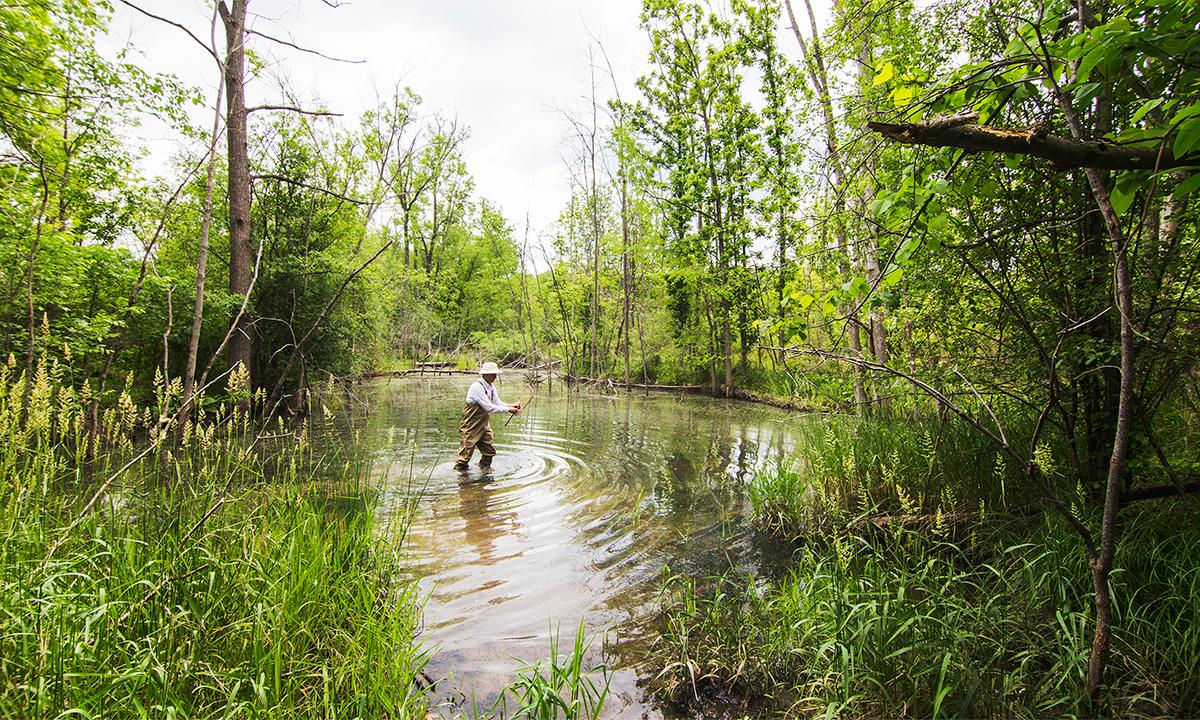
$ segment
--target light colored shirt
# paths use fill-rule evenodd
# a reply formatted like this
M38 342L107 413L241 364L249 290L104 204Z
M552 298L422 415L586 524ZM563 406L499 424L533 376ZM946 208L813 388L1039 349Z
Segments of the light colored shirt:
M484 380L480 379L471 385L467 392L466 399L466 404L474 404L492 414L508 412L510 407L499 400L495 387Z

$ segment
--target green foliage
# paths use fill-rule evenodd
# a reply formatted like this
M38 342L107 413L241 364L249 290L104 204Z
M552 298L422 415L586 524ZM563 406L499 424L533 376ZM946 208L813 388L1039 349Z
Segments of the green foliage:
M103 453L85 465L86 433L82 401L64 381L62 367L41 365L28 414L22 419L22 382L0 369L0 500L5 516L0 538L0 712L21 718L61 717L65 714L113 717L179 717L412 716L425 708L419 674L427 658L417 638L421 598L414 583L401 574L402 521L387 535L374 518L374 490L365 483L367 468L350 453L342 459L315 457L302 429L293 435L276 426L272 440L262 440L245 414L223 408L176 434L171 426L155 426L147 450L134 456L134 433L152 414L125 395L104 417Z
M609 689L608 671L602 664L588 669L584 664L589 647L582 622L577 630L570 655L564 656L560 653L558 632L552 631L550 635L550 656L545 666L540 662L519 670L517 679L505 689L506 696L512 696L517 707L510 717L537 720L596 720L602 716Z
M786 577L768 581L731 575L702 582L668 575L663 588L664 632L653 653L662 671L655 683L661 693L690 708L702 692L716 687L773 709L828 716L871 715L1039 717L1084 714L1085 642L1090 631L1090 579L1069 529L1048 519L1012 536L1011 529L992 534L994 543L972 549L899 529L871 539L818 532L809 537L820 545L798 552ZM1111 700L1118 715L1193 715L1200 697L1194 677L1196 621L1200 612L1200 591L1189 568L1200 537L1190 523L1181 534L1178 523L1196 508L1183 501L1165 511L1139 514L1119 552L1114 575L1122 626Z

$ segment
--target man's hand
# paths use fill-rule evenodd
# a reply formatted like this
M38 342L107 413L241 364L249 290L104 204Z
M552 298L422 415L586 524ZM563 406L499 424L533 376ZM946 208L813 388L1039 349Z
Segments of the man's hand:
M522 407L520 403L515 403L510 405L508 410L511 414L516 415L521 411Z

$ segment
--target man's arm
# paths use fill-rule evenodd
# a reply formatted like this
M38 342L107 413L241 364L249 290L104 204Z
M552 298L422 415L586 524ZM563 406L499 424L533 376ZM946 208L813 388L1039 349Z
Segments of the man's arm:
M507 412L514 412L514 407L519 411L519 407L496 402L491 397L492 393L488 392L485 387L486 383L481 381L473 384L468 392L467 398L467 402L475 404L491 414L495 414Z

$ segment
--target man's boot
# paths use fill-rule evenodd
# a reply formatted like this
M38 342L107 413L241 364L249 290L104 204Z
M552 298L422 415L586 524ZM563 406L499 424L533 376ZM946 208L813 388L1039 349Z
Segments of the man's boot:
M490 468L492 463L492 456L482 456L479 464L481 468L486 469Z

